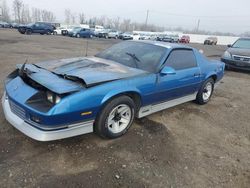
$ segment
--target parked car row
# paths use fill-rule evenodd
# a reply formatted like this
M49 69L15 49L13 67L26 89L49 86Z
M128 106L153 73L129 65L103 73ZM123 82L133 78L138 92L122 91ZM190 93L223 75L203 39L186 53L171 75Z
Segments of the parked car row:
M13 23L9 23L0 21L0 28L16 28L17 30L18 27L23 25L24 24Z
M79 26L59 27L55 28L55 26L49 23L43 22L37 22L33 24L23 25L18 25L14 23L11 25L6 22L0 22L0 27L11 28L9 27L17 28L21 34L28 34L37 33L50 35L50 34L67 36L79 38L90 38L95 37L108 39L110 38L126 40L153 40L172 43L190 43L190 36L184 34L181 38L176 34L160 34L158 35L142 34L130 32L122 32L115 30L108 29L104 29L102 26L89 28L84 28ZM217 45L218 41L218 37L209 37L204 40L204 45Z

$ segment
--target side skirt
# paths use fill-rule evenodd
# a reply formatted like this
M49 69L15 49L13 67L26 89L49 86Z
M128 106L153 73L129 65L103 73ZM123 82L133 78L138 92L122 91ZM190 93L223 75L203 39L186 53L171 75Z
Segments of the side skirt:
M139 118L141 118L154 113L162 110L167 109L180 104L195 100L197 95L197 92L193 94L183 97L176 99L161 103L154 105L150 105L143 107L139 110L138 117Z

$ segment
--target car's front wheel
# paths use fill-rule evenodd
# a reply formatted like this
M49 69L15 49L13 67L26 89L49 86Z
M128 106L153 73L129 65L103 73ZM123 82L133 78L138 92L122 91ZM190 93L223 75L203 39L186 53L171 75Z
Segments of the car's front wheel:
M125 134L128 130L133 122L135 114L135 104L133 100L130 97L126 96L120 96L108 102L104 107L98 116L95 123L95 132L100 136L108 138L117 138Z
M196 100L197 103L202 105L208 103L213 93L214 87L214 79L212 78L210 78L206 80L201 87L197 95Z
M32 34L32 30L28 29L24 32L28 35L31 35Z

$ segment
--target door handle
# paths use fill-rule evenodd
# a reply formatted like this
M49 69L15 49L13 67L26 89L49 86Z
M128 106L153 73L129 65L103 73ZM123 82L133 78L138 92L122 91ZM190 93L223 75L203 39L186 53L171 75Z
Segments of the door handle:
M194 73L194 77L200 77L202 75L199 73Z

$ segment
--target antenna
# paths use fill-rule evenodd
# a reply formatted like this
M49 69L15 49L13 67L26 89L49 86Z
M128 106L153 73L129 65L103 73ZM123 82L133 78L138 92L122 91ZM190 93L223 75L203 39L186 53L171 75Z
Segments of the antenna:
M88 55L88 43L89 41L87 39L86 46L85 57L89 56Z

